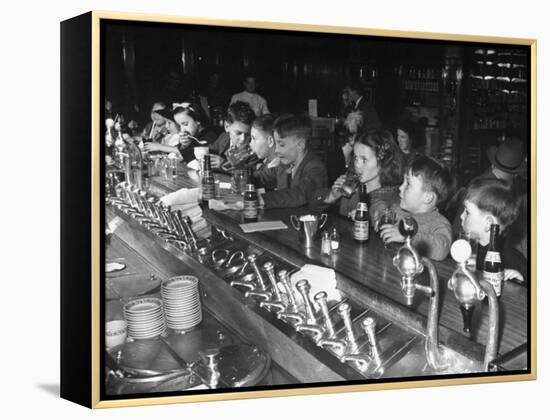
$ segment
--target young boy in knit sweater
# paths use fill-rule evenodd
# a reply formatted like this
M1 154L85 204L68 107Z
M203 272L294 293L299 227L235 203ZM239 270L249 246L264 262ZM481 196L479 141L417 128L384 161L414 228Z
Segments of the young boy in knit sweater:
M446 200L452 188L452 181L449 171L435 160L426 156L421 156L413 160L405 174L403 183L400 187L400 204L393 206L398 221L407 215L415 218L418 224L418 231L413 238L412 243L421 255L434 260L442 260L447 257L452 240L452 227L448 220L438 212L438 205ZM385 243L396 242L404 242L405 238L399 233L398 224L394 225L387 224L380 227L381 237Z

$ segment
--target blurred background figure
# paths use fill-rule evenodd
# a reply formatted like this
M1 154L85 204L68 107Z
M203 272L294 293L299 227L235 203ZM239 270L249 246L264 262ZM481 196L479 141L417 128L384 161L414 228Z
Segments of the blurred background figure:
M269 114L267 102L263 97L256 93L257 85L256 79L254 75L247 75L243 81L244 90L241 92L233 95L230 102L232 104L238 101L246 102L251 107L257 117L265 114Z

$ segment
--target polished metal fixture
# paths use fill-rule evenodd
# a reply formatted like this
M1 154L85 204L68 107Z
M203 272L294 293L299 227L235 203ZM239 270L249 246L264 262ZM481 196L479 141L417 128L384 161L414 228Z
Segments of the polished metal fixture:
M461 307L464 319L464 329L470 331L471 313L475 301L481 301L487 297L489 304L489 325L484 360L484 369L488 372L488 366L490 361L496 358L498 350L499 318L499 303L496 294L492 285L483 279L478 279L475 273L468 268L467 263L472 253L471 245L465 239L459 239L452 244L451 249L451 256L457 262L457 267L451 276L448 282L448 288L453 291Z
M419 290L430 299L430 306L428 314L425 343L425 349L428 365L433 369L437 371L446 369L448 365L440 351L438 339L439 297L439 286L437 273L433 264L428 258L420 257L417 251L412 245L412 238L418 230L418 225L416 221L413 217L408 216L402 219L399 224L399 231L405 238L405 244L399 248L396 255L393 260L394 266L398 269L401 274L401 288L408 305L412 305L416 290ZM430 286L421 285L417 281L417 276L423 272L424 268L427 266L430 280Z

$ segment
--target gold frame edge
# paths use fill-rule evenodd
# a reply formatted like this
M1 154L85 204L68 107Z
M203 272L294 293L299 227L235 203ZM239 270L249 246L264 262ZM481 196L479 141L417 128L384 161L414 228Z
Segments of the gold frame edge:
M92 247L91 251L92 259L92 359L91 408L109 408L182 403L293 396L400 389L524 381L537 380L537 372L536 263L536 212L537 195L536 186L537 154L536 140L537 68L537 39L500 37L483 35L468 35L336 26L239 20L213 19L139 13L103 11L92 11L92 143L92 228ZM100 90L100 19L125 20L146 22L171 23L246 28L377 36L401 38L467 42L476 42L530 46L531 52L531 186L531 277L532 281L531 294L531 372L523 374L446 379L434 379L399 382L352 385L336 385L317 387L294 388L278 390L261 390L167 397L132 398L117 400L100 400L101 379L100 362L100 260L100 201L99 197L100 185L100 123L99 118Z

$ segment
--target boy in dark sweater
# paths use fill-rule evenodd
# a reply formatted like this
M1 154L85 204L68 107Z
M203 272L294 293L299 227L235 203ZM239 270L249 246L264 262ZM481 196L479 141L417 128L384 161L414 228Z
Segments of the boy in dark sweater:
M418 224L418 232L413 238L412 243L421 255L436 260L442 260L448 256L452 239L452 230L451 225L447 219L439 213L438 206L446 200L452 188L452 181L449 171L434 159L426 156L421 156L412 161L405 174L403 183L400 188L400 203L393 206L398 221L407 215L415 218ZM400 234L397 225L386 224L380 227L381 237L385 243L396 242L404 242L405 238Z

